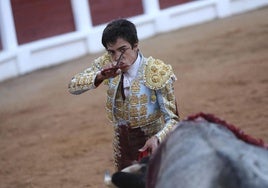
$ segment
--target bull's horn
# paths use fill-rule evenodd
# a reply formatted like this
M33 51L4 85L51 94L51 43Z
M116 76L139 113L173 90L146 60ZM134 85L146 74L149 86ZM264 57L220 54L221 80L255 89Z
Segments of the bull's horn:
M132 165L127 167L122 170L122 172L132 173L136 173L138 171L144 166L146 165L140 164L134 164Z
M107 170L106 169L104 176L104 181L105 185L109 188L118 188L112 183L111 179L111 176L109 171Z

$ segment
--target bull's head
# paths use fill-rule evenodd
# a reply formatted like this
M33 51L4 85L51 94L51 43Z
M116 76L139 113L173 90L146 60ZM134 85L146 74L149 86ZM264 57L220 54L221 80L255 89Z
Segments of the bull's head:
M125 168L121 171L115 173L111 176L109 172L107 170L105 173L104 178L104 182L107 187L112 188L145 188L145 179L148 161L149 161L149 157L145 157L147 158L142 159L140 163L134 164L126 168Z

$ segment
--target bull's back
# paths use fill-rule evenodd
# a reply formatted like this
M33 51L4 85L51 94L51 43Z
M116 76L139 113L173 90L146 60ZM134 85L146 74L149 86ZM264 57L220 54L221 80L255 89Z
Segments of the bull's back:
M167 140L162 144L157 152L153 157L150 164L148 174L148 187L163 188L174 188L178 187L187 188L240 188L261 188L268 187L268 151L259 147L247 144L234 136L234 134L224 127L216 124L205 122L181 122L177 128L172 132Z

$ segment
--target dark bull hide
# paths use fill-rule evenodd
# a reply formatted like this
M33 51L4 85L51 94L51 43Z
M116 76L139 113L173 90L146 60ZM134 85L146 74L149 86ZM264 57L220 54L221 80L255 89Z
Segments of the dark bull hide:
M268 187L268 152L267 147L262 140L255 139L245 134L234 126L227 123L211 115L201 113L190 117L185 121L180 122L177 127L160 146L156 153L150 158L149 165L144 164L131 166L123 172L118 172L113 175L111 180L121 188L141 187L154 188L247 188L263 188Z
M107 187L114 188L145 188L146 179L146 173L148 165L149 159L149 157L144 157L137 164L134 164L126 168L121 171L117 172L112 175L112 178L108 172L106 172L104 179L104 181L107 186Z

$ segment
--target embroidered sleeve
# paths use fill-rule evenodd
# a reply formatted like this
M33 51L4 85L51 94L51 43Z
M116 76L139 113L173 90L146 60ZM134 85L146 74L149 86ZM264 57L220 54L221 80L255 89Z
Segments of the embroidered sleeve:
M168 133L175 127L179 120L179 115L177 110L177 106L175 97L173 84L173 80L171 79L166 85L165 87L160 90L157 90L157 100L158 100L160 105L161 111L163 114L165 124L162 130L159 131L156 135L160 143L164 140Z
M99 71L101 71L102 67L107 64L111 62L110 56L108 54L104 54L104 55L94 60L94 61L90 67L86 69L82 72L75 75L71 80L68 86L69 92L73 94L80 94L88 90L96 88L94 84L95 79Z

